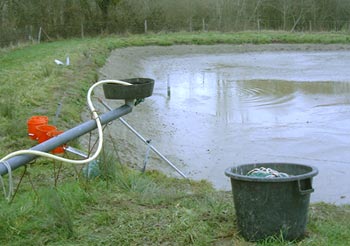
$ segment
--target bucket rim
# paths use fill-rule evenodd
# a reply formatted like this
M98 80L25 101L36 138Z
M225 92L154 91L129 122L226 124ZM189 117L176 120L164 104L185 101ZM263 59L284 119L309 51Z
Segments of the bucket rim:
M311 178L317 175L319 171L318 170L315 166L303 164L296 163L278 162L257 162L259 163L255 163L239 164L237 165L226 169L224 174L232 179L245 181L258 182L287 182L301 180ZM283 177L269 178L259 177L249 176L232 172L233 167L234 168L239 168L248 165L257 165L261 166L266 165L291 165L303 167L311 168L311 171L303 174L290 176L288 177Z
M35 116L31 116L27 121L28 125L30 123L43 122L41 121L48 122L49 119L48 116L42 115L33 115Z
M35 126L37 127L35 128L41 132L43 132L48 133L46 132L57 130L57 127L53 125L44 124L42 125Z
M47 135L51 137L54 137L59 135L65 132L62 130L54 129L56 130L51 130L47 132Z

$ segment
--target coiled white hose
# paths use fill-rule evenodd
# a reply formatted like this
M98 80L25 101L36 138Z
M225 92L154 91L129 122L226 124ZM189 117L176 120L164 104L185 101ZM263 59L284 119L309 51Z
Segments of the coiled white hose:
M5 164L8 159L18 155L27 154L33 154L39 156L45 157L64 162L75 164L84 164L90 162L98 157L102 149L103 145L103 131L101 122L98 114L93 104L91 99L91 95L95 87L96 87L102 84L109 83L118 84L128 86L132 84L130 83L118 80L101 80L92 85L89 89L87 95L87 103L90 110L92 114L92 118L96 121L98 131L98 135L99 139L97 148L94 154L90 157L86 159L80 160L74 160L65 158L48 153L40 151L34 150L21 150L10 153L0 160L0 162L7 166L9 178L9 191L6 195L5 187L4 189L5 197L9 200L13 193L12 176L11 168L9 165ZM4 187L4 183L0 174L0 181Z

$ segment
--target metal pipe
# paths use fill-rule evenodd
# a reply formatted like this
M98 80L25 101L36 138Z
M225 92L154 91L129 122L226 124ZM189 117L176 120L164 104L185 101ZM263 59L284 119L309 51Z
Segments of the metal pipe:
M66 146L68 147L64 147L64 150L68 152L79 156L85 158L85 159L89 157L88 154L84 153L81 151L77 149L70 146Z
M30 148L30 150L35 150L44 152L48 152L66 143L87 133L97 128L96 121L94 120L90 120L88 121L68 130L61 134L42 143ZM118 118L131 112L132 110L132 106L128 104L124 104L124 105L118 108L108 112L100 116L100 120L103 125L108 123ZM24 154L22 155L15 156L6 160L10 166L12 171L16 169L23 165L24 165L37 158L38 156L30 154ZM8 171L5 165L0 162L0 175L6 174Z
M151 144L150 144L148 140L147 140L140 134L130 125L121 117L118 119L130 130L140 139L147 145L161 158L166 162L183 177L186 178L188 177L172 163L163 155ZM111 110L113 109L102 100L103 99L98 98L98 101L109 110Z

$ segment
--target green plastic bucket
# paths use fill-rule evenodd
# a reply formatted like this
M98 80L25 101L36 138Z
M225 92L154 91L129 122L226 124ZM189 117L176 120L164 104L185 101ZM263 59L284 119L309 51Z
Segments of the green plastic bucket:
M312 178L319 173L315 167L305 165L288 163L258 163L240 165L226 169L225 173L231 180L232 191L236 215L237 225L241 235L247 240L252 241L256 241L264 239L270 236L282 236L286 240L293 240L302 238L305 234L310 199L310 195L314 190L312 187ZM271 178L247 176L246 174L253 169L262 167L269 168L282 172L287 173L289 177Z

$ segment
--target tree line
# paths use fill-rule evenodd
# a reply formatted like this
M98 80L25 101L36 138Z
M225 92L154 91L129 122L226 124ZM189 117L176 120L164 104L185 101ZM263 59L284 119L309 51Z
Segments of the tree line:
M0 0L0 43L12 40L14 35L17 39L37 38L39 28L44 31L42 38L50 38L92 35L97 35L101 33L141 33L150 31L155 32L180 31L227 31L260 30L313 31L331 31L348 30L350 21L350 0L344 0L175 0L46 0Z

